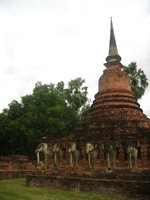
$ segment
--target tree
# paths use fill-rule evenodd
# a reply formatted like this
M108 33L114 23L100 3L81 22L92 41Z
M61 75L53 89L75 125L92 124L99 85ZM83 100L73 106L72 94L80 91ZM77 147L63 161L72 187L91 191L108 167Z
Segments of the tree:
M0 155L17 154L26 154L31 157L35 157L35 149L37 145L40 141L43 136L46 136L47 138L54 137L61 137L65 136L76 129L80 124L84 114L86 113L87 93L87 87L82 85L86 82L80 78L78 78L69 82L66 89L63 81L56 84L43 84L40 82L36 83L32 94L21 97L21 103L14 100L10 103L8 109L4 109L2 113L0 113ZM80 111L83 109L83 112Z
M131 62L128 66L124 66L123 69L124 72L127 73L131 81L131 88L132 90L135 94L136 99L140 99L144 94L146 89L148 86L148 80L144 72L141 68L139 69L137 69L137 63L135 62Z
M86 103L88 99L87 96L88 92L87 91L87 87L83 85L85 82L85 80L80 78L75 78L77 79L71 80L68 84L68 89L66 89L66 99L69 105L74 110L79 113L81 110L83 106L85 106Z

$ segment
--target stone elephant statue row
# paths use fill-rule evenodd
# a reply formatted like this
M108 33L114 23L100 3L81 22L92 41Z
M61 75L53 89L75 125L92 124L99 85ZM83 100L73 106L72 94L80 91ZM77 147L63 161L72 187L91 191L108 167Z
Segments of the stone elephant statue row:
M79 146L80 145L75 142L69 142L68 145L64 146L66 145L62 143L57 143L53 145L52 150L54 159L54 163L56 167L62 165L62 162L65 157L66 151L68 152L69 156L69 163L71 167L77 167L79 163L79 159L81 150Z
M124 151L124 154L127 156L128 166L129 169L137 168L138 150L138 149L140 146L140 144L138 140L129 140L131 141L126 141L122 142L122 146ZM114 169L116 166L116 159L119 147L118 143L114 141L106 141L102 143L102 147L104 151L104 154L106 158L107 168L106 166L106 171L111 172L113 166ZM99 153L99 149L98 144L89 142L86 145L86 152L88 156L88 162L89 168L93 168L96 163Z
M37 163L39 166L42 162L43 165L43 161L40 160L40 153L43 153L44 155L44 160L45 166L47 163L47 159L49 155L52 155L54 160L54 163L55 167L61 166L62 164L62 162L65 157L66 150L68 151L69 157L69 163L71 167L75 167L78 166L79 162L79 160L81 149L79 148L79 144L78 144L75 142L69 142L67 146L65 146L65 144L57 142L58 143L53 144L52 149L49 149L48 144L45 142L41 142L37 147L35 152L37 156Z
M38 153L43 152L45 156L45 164L47 161L47 156L51 154L53 155L54 163L55 166L57 167L62 165L62 162L65 157L66 152L68 153L69 157L69 163L71 168L77 167L79 163L79 158L80 160L82 150L84 150L87 156L88 164L89 168L91 169L95 167L95 165L100 153L99 146L101 146L97 143L91 142L87 142L84 147L84 149L81 149L81 145L78 143L74 142L70 142L66 145L58 142L53 145L51 151L48 147L47 143L43 143L39 144L36 150L37 158L37 162L39 165L40 161L40 157ZM104 152L104 154L106 158L107 168L106 166L106 171L110 172L112 170L112 166L114 169L116 165L116 159L117 153L118 143L113 141L106 141L102 143L102 148ZM139 142L137 141L125 141L127 142L122 142L123 149L127 156L128 163L128 167L132 170L133 166L132 162L134 161L134 165L135 169L137 166L137 162Z

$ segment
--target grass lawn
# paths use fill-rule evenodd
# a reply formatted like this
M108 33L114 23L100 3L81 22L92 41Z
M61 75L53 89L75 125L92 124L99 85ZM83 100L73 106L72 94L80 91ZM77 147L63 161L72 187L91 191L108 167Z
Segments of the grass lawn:
M121 197L115 196L106 196L98 194L91 193L77 192L63 191L46 188L42 188L28 187L26 186L25 179L12 179L10 180L0 180L0 200L129 200L129 199Z

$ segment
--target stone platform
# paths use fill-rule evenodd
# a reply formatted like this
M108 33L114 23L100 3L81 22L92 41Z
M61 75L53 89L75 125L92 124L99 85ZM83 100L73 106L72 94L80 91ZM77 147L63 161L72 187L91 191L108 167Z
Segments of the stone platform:
M26 182L28 186L45 187L49 187L49 188L66 190L73 191L95 192L97 193L111 195L121 195L130 197L138 199L143 199L147 200L150 199L150 171L140 172L132 172L120 173L116 172L110 173L102 173L97 174L97 177L89 177L85 175L83 176L78 176L77 174L73 174L73 173L67 176L65 176L57 174L45 175L46 174L36 176L32 175L27 176L26 178Z

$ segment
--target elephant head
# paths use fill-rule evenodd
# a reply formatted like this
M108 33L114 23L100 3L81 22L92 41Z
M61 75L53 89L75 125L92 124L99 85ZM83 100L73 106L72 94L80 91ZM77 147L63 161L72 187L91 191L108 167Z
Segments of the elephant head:
M131 141L133 140L129 141L122 142L123 148L127 156L128 163L128 167L129 169L133 169L132 159L133 161L134 159L134 168L137 168L138 150L138 146L139 148L140 144L138 140L134 141L135 140Z
M69 158L69 162L71 167L75 167L78 166L80 154L80 149L78 148L79 144L78 146L76 142L69 142L68 147Z
M76 142L69 142L68 146L68 150L69 154L70 152L74 152L77 148Z
M102 147L104 150L104 155L106 156L107 162L107 167L106 171L109 172L111 172L111 159L113 163L113 167L115 168L116 163L116 159L117 149L118 145L117 142L111 141L105 141L104 143L103 141Z
M62 164L63 156L64 156L65 146L63 143L55 143L52 148L54 159L54 165L57 166Z
M37 163L39 166L40 162L40 153L42 152L44 154L45 164L47 163L47 156L51 154L50 149L48 149L48 144L45 142L41 142L37 147L35 152L37 156Z
M88 165L91 170L92 167L93 169L96 163L99 152L98 145L97 143L87 142L86 145L85 150L88 156Z

